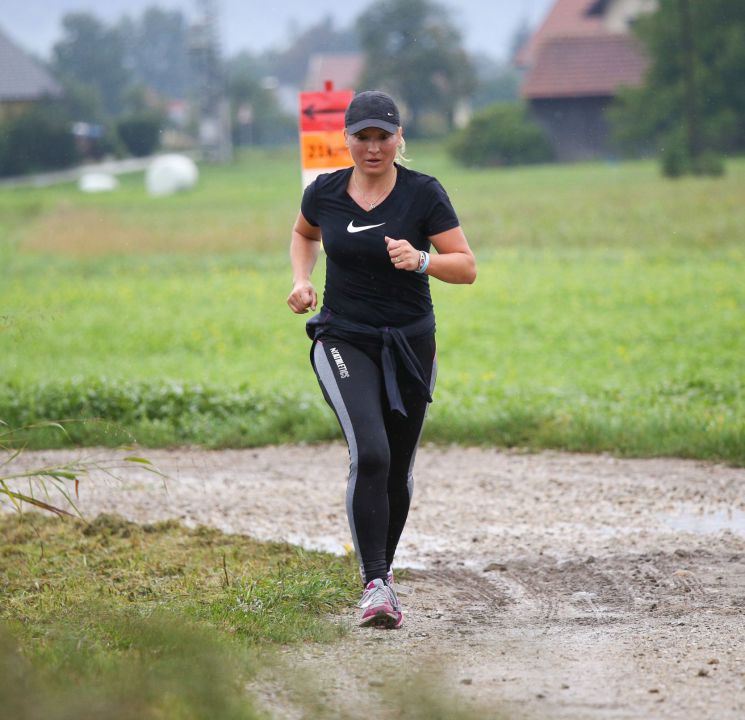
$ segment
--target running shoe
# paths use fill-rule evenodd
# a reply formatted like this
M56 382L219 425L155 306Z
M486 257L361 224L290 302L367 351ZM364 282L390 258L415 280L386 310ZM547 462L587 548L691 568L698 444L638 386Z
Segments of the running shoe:
M394 575L392 569L387 570L386 582L392 589L394 585ZM363 585L366 585L365 580L365 574L363 565L359 564L359 572Z
M403 614L397 597L394 590L382 579L376 578L368 583L358 604L362 611L360 626L393 629L400 628L403 622Z

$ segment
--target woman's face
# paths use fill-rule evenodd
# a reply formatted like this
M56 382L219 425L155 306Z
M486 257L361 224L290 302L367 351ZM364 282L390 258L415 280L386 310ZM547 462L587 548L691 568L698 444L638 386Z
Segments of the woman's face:
M345 133L349 149L356 167L361 171L367 174L376 175L384 174L391 166L395 159L397 149L401 135L401 128L397 133L392 134L382 129L370 127L351 135Z

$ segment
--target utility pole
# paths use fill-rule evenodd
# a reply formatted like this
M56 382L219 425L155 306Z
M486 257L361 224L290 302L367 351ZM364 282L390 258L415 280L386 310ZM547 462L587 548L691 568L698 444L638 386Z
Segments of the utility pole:
M196 0L199 18L191 28L189 49L194 81L200 148L205 159L220 163L228 162L232 157L232 143L229 101L226 92L219 37L218 0Z
M690 0L678 0L680 19L680 39L682 52L683 70L685 90L685 112L687 131L688 150L690 158L695 167L701 151L695 68L695 48L694 48Z

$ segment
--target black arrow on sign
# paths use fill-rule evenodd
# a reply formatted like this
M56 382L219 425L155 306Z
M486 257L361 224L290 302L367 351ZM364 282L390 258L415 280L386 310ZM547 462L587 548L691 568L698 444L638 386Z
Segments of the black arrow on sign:
M329 109L322 109L316 110L314 105L310 105L303 110L303 114L307 116L310 119L314 119L315 115L326 114L337 114L345 112L345 108Z

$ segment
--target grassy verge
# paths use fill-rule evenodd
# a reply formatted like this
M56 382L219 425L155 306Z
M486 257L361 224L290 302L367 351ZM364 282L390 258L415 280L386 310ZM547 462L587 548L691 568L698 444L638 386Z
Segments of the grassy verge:
M251 720L269 717L246 689L247 683L257 682L267 665L280 675L293 703L307 717L366 718L366 707L357 712L333 707L313 688L312 682L273 652L274 647L334 641L345 633L344 627L327 619L330 614L350 607L359 592L357 571L352 558L305 551L283 544L261 543L244 536L228 535L206 527L189 529L173 521L139 525L113 515L99 515L92 523L36 515L0 515L0 586L4 595L0 613L0 696L3 700L3 717L33 720L99 720L155 720L161 718ZM413 674L402 667L398 681L388 682L377 716L385 720L445 718L469 720L483 715L446 696L423 671ZM351 698L345 698L352 708L360 705Z
M742 391L742 358L745 354L745 291L740 270L745 260L745 161L732 161L725 179L664 182L650 163L472 171L456 168L437 150L414 146L415 167L436 174L447 186L479 258L479 282L468 288L432 283L438 319L439 382L425 434L430 441L614 452L637 455L669 454L745 463L745 395ZM194 443L219 447L339 438L333 417L321 400L309 365L302 318L291 316L284 304L289 279L285 241L300 195L294 151L251 154L231 168L207 168L198 192L152 202L135 176L127 179L121 192L106 196L80 196L72 187L0 192L6 261L0 263L0 418L15 427L40 420L95 417L125 427L124 436L83 422L70 434L81 444L136 442L149 446ZM36 436L36 447L57 443L59 438Z
M8 717L113 717L253 718L259 716L243 688L267 660L266 648L277 643L322 642L337 638L343 630L325 618L356 600L358 582L352 560L303 551L286 545L259 543L243 536L227 535L205 527L187 529L172 521L142 526L105 514L89 524L34 515L0 515L0 569L4 599L0 613L4 629L0 637L0 684Z

